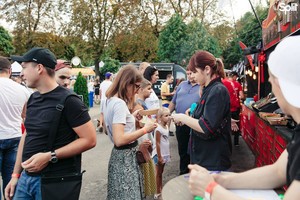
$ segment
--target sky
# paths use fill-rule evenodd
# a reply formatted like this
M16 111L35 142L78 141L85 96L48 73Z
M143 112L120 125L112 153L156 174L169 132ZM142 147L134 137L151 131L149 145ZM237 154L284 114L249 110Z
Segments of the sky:
M249 0L219 0L219 9L225 10L229 17L230 18L232 18L232 21L234 16L235 21L239 19L243 14L249 11L252 12L251 6L249 2ZM2 19L0 19L0 25L2 26L9 31L12 31L13 27ZM253 6L260 4L266 5L266 0L251 0ZM232 9L231 7L232 4Z
M253 12L251 6L249 2L249 0L219 0L219 8L220 8L227 11L226 12L229 16L230 17L234 17L236 21L237 20L240 19L242 15L249 11L252 13ZM254 9L256 5L261 4L265 6L267 5L266 2L266 0L251 0L251 2L254 7ZM231 7L232 4L232 9Z

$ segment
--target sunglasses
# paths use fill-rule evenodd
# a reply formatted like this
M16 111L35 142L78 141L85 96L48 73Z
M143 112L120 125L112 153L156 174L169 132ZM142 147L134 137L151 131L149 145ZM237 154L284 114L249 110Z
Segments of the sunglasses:
M140 90L141 84L134 84L137 91L139 88Z

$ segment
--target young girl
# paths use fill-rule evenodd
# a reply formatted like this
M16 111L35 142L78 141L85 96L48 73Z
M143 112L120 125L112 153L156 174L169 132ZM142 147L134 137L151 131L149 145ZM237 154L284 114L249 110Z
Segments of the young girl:
M168 124L170 116L170 112L168 108L163 107L161 108L160 108L157 114L157 118L158 126L155 130L154 133L154 138L155 142L153 146L153 151L152 153L154 162L156 166L156 175L157 193L158 194L154 195L154 199L160 199L162 188L162 176L164 169L165 163L169 162L170 160L170 156L169 141L168 136L169 138L169 133Z

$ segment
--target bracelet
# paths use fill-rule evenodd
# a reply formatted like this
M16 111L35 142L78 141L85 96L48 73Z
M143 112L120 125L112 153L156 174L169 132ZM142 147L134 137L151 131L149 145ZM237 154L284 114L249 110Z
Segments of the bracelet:
M142 129L144 134L147 134L148 133L146 128L144 126Z
M205 200L211 200L211 196L214 188L218 185L218 183L214 181L213 181L209 183L205 190L205 195L204 193Z
M14 173L10 176L13 178L20 178L21 174Z

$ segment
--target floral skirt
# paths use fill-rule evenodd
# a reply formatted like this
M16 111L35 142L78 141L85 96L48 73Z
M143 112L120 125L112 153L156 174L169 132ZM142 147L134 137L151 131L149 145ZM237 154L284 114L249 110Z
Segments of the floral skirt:
M141 200L143 197L143 176L142 174L136 158L136 152L139 147L134 147L130 149L125 149L119 150L113 147L109 161L108 172L107 198L107 200L122 200L120 199L129 200Z

